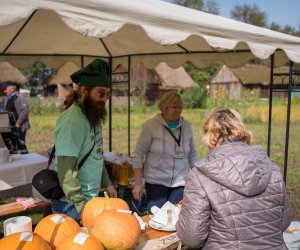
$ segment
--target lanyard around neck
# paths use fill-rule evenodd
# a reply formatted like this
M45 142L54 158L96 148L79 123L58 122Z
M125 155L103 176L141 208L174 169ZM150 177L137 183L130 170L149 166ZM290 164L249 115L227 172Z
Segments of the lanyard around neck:
M165 127L170 134L173 138L177 144L179 146L180 146L181 136L182 127L178 128L180 129L180 131L179 135L178 140L173 133L170 129L170 127L169 129L166 125Z

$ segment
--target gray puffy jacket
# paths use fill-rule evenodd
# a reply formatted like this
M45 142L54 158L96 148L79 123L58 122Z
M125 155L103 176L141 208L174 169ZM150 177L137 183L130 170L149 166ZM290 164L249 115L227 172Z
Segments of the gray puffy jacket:
M259 250L278 250L287 249L284 242L282 232L289 226L291 219L291 210L289 200L280 170L268 157L261 146L250 146L246 144L237 142L223 145L211 151L206 158L196 163L196 167L191 171L186 183L182 209L176 226L178 237L187 245L193 248L216 250L224 249L228 250L239 249L248 250L252 249Z

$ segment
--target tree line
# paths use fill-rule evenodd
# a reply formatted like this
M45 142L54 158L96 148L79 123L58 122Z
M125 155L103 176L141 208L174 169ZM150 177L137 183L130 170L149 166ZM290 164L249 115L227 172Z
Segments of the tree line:
M282 26L279 24L273 21L270 23L268 22L267 13L261 10L257 4L250 4L244 3L246 4L236 4L231 11L230 16L233 19L250 24L257 26L267 28L276 31L296 36L300 37L300 23L298 24L298 28L293 27L289 25ZM218 15L220 14L220 5L213 0L171 0L172 3L186 7L202 11L213 14Z

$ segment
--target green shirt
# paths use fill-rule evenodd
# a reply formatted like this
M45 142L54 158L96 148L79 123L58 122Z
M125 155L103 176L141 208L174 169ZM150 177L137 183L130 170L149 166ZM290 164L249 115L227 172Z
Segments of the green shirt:
M60 182L66 196L61 199L74 204L77 210L80 212L87 200L98 196L100 188L102 173L107 176L107 173L104 164L102 151L103 147L103 141L101 125L95 129L91 128L87 119L78 104L74 103L66 111L62 113L57 122L55 130L55 139L56 155L55 168L58 172ZM95 142L95 145L92 151L79 171L77 165L81 160L90 150L93 146ZM111 182L104 178L104 185L109 185Z

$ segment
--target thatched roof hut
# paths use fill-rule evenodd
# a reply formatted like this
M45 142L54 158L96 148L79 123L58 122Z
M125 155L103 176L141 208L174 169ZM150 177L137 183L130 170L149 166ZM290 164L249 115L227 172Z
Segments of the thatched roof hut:
M178 90L187 88L196 87L198 86L189 75L182 66L176 69L173 69L168 66L166 62L160 62L155 68L155 70L160 77L161 79L161 84L160 89L167 89L165 90L172 89L176 89Z
M210 86L210 97L213 99L240 99L242 95L242 90L250 90L254 93L256 90L259 98L269 98L270 72L270 68L264 65L252 64L247 64L239 68L230 68L224 64L220 67L212 77L209 84ZM279 77L274 77L273 79L274 85L284 85L288 84L288 77L283 78ZM274 73L288 73L288 67L284 66L280 67L274 68ZM286 96L286 92L278 91L273 93L273 97L281 98Z
M260 84L266 86L270 84L270 68L264 65L251 64L247 64L239 68L231 68L231 71L241 80L242 84L247 85ZM290 69L286 66L282 66L280 67L274 68L274 73L288 73ZM278 77L276 78L275 76L274 80L274 84L288 84L288 77L284 79L284 80Z
M58 69L57 73L53 76L49 82L49 85L58 85L56 84L67 85L72 84L72 80L70 79L70 75L81 68L74 63L72 62L68 62Z
M81 68L74 63L72 62L68 62L58 69L57 73L53 76L49 82L49 85L56 85L57 87L58 97L61 98L65 98L69 93L72 88L72 80L70 79L70 75Z
M21 85L22 85L28 82L28 79L22 74L20 70L10 64L11 63L5 62L0 62L0 83L2 83L8 81L13 81Z

